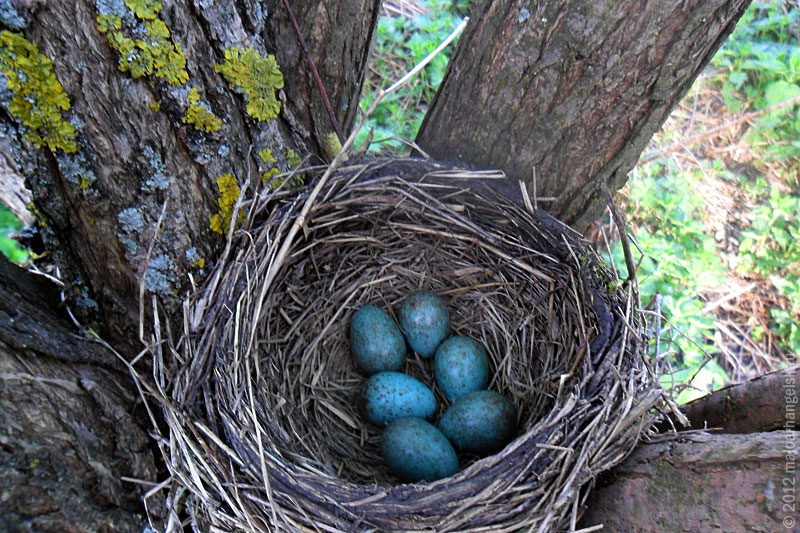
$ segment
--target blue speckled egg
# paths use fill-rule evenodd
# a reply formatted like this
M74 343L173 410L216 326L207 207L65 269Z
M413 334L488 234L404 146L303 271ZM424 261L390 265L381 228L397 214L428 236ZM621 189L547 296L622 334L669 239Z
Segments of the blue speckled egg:
M381 448L384 462L391 471L406 482L433 481L453 475L458 471L458 459L454 448L444 435L435 427L422 419L409 417L397 420L387 427L382 435Z
M429 418L433 416L436 410L436 401L433 392L419 380L400 372L381 372L371 376L366 382L362 390L361 399L361 409L367 419L372 423L382 427L400 418L408 417Z
M444 341L437 349L434 360L434 372L437 383L448 400L452 402L469 393L486 388L489 380L489 369L488 358L484 349L480 343L472 338L459 336L452 336Z
M368 375L383 371L399 370L405 362L406 354L406 343L401 331L393 319L384 311L373 305L366 305L357 310L351 321L350 334L351 348L354 354L357 365Z
M490 390L481 390L466 395L455 402L445 413L440 420L438 426L441 432L448 438L455 448L461 451L478 454L483 454L497 451L507 444L514 436L516 424L516 411L513 405L505 398L498 393Z
M399 313L399 322L410 347L422 357L427 358L433 356L439 345L449 335L450 319L449 311L443 300L431 291L420 291L412 294L404 302Z

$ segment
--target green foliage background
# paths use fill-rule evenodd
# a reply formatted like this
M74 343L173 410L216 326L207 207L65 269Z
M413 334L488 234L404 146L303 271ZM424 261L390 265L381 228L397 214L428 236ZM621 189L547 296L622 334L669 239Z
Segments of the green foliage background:
M9 234L22 228L19 221L5 206L0 203L0 251L8 258L12 261L17 263L22 264L27 260L28 254L18 243L10 238Z

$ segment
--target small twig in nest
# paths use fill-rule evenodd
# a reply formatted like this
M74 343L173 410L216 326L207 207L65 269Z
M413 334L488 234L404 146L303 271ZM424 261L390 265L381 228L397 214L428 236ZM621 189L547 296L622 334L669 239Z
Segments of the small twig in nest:
M606 183L602 182L601 188L605 196L608 207L611 212L614 221L617 226L620 239L623 249L626 265L628 271L625 284L630 284L634 292L634 298L638 305L639 300L638 291L636 284L636 273L637 269L633 257L628 236L626 222L619 212L614 202L613 197Z

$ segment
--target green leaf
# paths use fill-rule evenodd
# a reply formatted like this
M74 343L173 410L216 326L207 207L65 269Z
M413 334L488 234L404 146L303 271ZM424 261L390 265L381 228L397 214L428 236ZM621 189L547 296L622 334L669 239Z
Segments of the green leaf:
M748 77L746 73L742 71L738 71L731 73L728 77L728 82L738 89L746 81Z
M765 107L781 103L795 97L800 96L800 85L792 84L782 80L768 84L765 88L764 95Z

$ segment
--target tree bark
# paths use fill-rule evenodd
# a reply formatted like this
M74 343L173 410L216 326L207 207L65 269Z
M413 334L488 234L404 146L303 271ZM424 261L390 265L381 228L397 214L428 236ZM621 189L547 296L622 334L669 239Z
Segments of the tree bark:
M5 168L26 178L52 261L65 285L62 293L0 260L0 519L3 531L141 531L145 523L141 486L121 479L160 480L146 428L150 425L127 370L111 352L85 338L65 316L67 308L129 359L141 349L137 331L140 283L166 307L166 320L180 320L179 304L190 274L199 281L225 241L210 229L210 217L220 210L217 178L231 172L241 187L255 187L262 172L289 169L289 149L320 162L324 136L333 130L281 0L220 2L165 0L155 17L169 30L169 41L181 47L189 79L177 87L152 74L135 78L119 69L120 57L99 27L98 15L121 9L123 36L138 39L151 19L138 19L123 1L29 2L13 0L0 11L0 30L22 36L52 62L52 71L69 99L70 110L56 112L75 128L75 152L32 145L28 128L9 108L8 75L0 72L0 131ZM344 132L352 126L379 1L303 0L291 3ZM276 119L261 121L247 114L247 99L215 69L231 46L276 56L284 78L281 112ZM218 131L207 131L185 122L190 90L195 88L202 106L221 120ZM265 161L258 153L269 148L275 162Z
M31 146L12 113L0 115L8 136L12 154L32 191L33 201L44 222L47 245L60 268L74 312L119 346L134 354L141 345L137 340L139 285L157 295L170 313L179 310L178 295L186 288L189 272L198 279L219 251L224 239L210 230L210 217L219 210L218 178L230 172L243 188L248 180L253 188L264 171L289 169L290 152L321 156L322 137L333 130L294 30L281 0L216 2L165 0L153 19L162 21L186 59L187 81L176 86L154 73L136 78L119 68L121 55L110 46L108 38L115 30L101 31L98 15L121 16L121 36L139 38L152 20L136 16L123 2L81 0L76 2L14 2L19 20L16 27L52 61L54 72L72 106L61 115L75 126L77 149L74 153ZM317 64L332 105L345 130L351 126L379 5L378 0L346 1L304 0L293 4L297 15L302 17L305 38ZM275 55L284 77L281 114L274 120L259 120L247 113L247 99L215 69L231 46ZM207 131L186 120L190 89L196 89L199 103L221 120L217 130ZM258 155L263 149L270 149L274 163Z
M586 502L586 513L581 520L581 528L603 524L603 532L648 532L751 531L764 532L795 531L791 520L797 518L797 456L791 454L796 448L800 433L792 430L744 435L714 435L702 432L691 432L663 442L641 445L622 463L601 479Z
M758 377L744 383L727 386L684 406L682 410L690 422L690 428L700 430L713 429L728 433L756 433L778 429L793 430L800 429L800 422L797 418L787 419L787 406L793 401L796 409L798 383L800 383L800 365L794 365L787 368ZM672 424L663 423L660 428L665 431L674 426L680 428L677 421L673 420Z
M121 476L145 480L155 479L156 471L151 441L141 427L130 376L121 370L119 362L109 350L75 332L73 325L57 312L58 290L44 278L24 272L0 255L0 429L0 523L5 531L132 531L141 531L145 521L141 503L142 487L122 481Z
M354 125L364 80L366 75L369 55L380 8L380 0L356 0L329 2L304 0L295 4L292 9L304 35L343 134L348 135ZM287 98L286 106L290 108L295 119L292 129L306 136L305 142L314 154L327 155L326 137L336 133L307 62L287 12L278 0L273 7L273 16L268 19L267 28L268 42L277 43L276 58L283 69L286 86L302 92L302 99Z
M555 197L543 205L551 214L581 230L595 219L606 205L601 186L605 182L612 191L621 187L645 146L728 35L749 4L749 0L693 0L684 2L632 0L600 3L588 0L533 2L529 0L502 1L484 0L473 7L472 16L421 127L416 143L434 158L505 170L509 178L526 182L530 192L542 197Z

